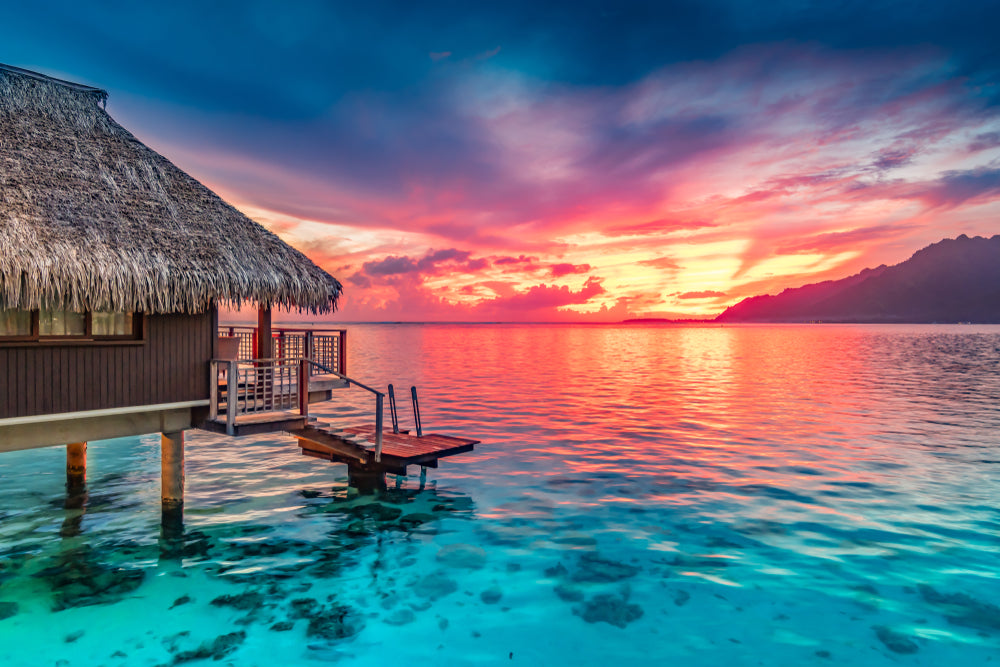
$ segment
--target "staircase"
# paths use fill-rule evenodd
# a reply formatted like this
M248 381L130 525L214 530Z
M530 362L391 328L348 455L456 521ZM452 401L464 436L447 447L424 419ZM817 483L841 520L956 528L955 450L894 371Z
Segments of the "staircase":
M436 468L438 459L473 450L477 440L437 434L423 434L416 388L411 388L416 434L400 430L393 386L389 385L392 430L383 429L383 411L385 394L308 358L279 359L213 360L211 367L212 389L209 418L203 426L206 430L235 436L284 431L296 437L304 455L347 464L352 472L391 473L405 475L408 464ZM346 388L351 386L362 388L375 396L375 417L373 426L336 427L309 418L309 403L330 400L333 388Z

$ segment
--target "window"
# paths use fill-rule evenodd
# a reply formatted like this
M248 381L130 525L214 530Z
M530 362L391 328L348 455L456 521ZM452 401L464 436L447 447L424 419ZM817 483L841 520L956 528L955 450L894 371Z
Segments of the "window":
M96 337L111 336L131 336L134 330L132 313L99 312L91 313L92 329L92 335Z
M0 337L26 337L32 335L32 313L29 311L7 310L0 310Z
M63 310L43 310L39 311L39 335L43 337L54 336L87 336L86 314Z
M44 342L73 341L136 340L141 339L140 317L132 313L118 312L76 312L67 310L43 309L34 311L16 310L0 310L0 342L18 342L29 341Z

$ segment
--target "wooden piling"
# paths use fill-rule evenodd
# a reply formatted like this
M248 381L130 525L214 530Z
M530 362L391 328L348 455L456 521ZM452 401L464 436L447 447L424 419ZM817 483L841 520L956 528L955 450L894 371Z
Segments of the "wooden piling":
M87 442L67 443L66 450L66 464L67 486L71 488L84 485L86 480L86 460Z
M348 465L348 472L349 486L356 488L363 495L367 495L386 490L386 481L384 471L376 469L367 469Z
M161 434L161 500L164 507L182 505L184 497L184 438L183 431Z

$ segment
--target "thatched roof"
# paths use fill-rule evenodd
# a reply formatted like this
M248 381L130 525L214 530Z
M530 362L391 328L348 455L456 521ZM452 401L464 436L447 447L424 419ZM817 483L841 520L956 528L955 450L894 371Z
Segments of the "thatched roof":
M214 301L225 306L249 302L317 312L333 311L342 288L340 283L274 234L254 222L122 128L105 111L106 92L0 64L0 308L33 309L44 307L99 311L202 312Z

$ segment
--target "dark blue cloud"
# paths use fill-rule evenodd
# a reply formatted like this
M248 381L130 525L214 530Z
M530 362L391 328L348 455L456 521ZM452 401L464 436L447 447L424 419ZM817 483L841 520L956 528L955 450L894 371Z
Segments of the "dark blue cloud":
M469 62L500 49L494 57L500 65L546 80L585 85L621 85L670 63L714 58L745 45L793 40L838 49L885 49L930 44L951 55L964 74L989 81L997 70L1000 53L995 47L995 26L1000 24L1000 3L975 1L949 3L882 1L827 2L727 0L670 0L662 1L580 0L549 2L514 0L492 3L371 1L340 4L305 0L296 2L54 3L18 3L5 8L0 30L6 58L16 64L56 69L111 87L119 87L204 108L276 118L317 117L349 91L400 91L424 83L457 62Z
M924 196L935 205L942 206L957 206L967 201L981 197L1000 195L1000 169L987 167L967 170L946 171L934 186L930 188Z
M497 71L524 77L536 91L600 91L604 104L580 131L588 143L569 166L583 174L599 174L604 186L655 199L662 185L645 182L649 175L740 141L748 132L746 106L724 105L642 123L629 122L614 93L671 64L709 61L747 52L746 67L718 85L753 89L796 70L789 91L842 52L853 62L896 58L911 51L932 52L938 65L919 75L889 73L815 101L822 130L832 135L858 124L868 112L949 81L964 81L959 106L980 112L990 99L1000 66L993 32L1000 21L1000 2L836 2L729 0L433 2L261 2L179 2L166 4L111 2L17 3L4 8L0 29L2 60L110 89L109 110L144 139L150 130L164 144L238 156L253 155L259 162L355 193L394 200L419 192L476 191L467 200L479 210L504 212L515 203L531 215L510 215L506 223L544 217L578 198L581 208L591 203L579 188L526 184L511 177L511 165L498 162L496 145L459 107L462 81L476 73ZM235 173L225 183L260 205L315 219L330 219L313 199L292 202L258 183L241 182ZM489 233L490 225L459 218L435 221L424 228L459 243L517 244ZM883 170L905 164L906 151L880 153L874 166ZM732 95L742 105L750 96ZM370 216L366 224L387 224Z

